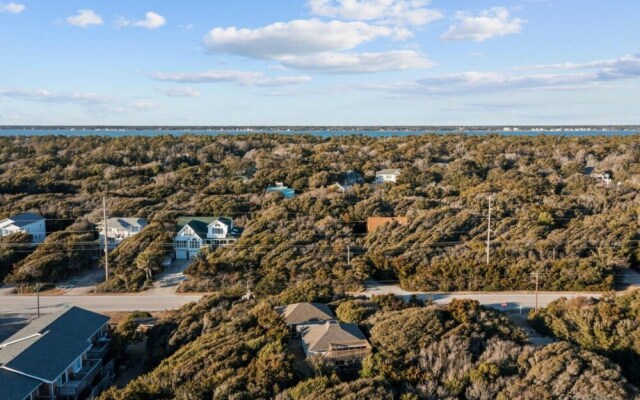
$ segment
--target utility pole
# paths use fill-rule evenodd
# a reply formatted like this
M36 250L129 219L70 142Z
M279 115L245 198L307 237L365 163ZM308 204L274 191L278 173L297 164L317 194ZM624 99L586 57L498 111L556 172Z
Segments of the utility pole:
M350 245L347 245L347 263L349 267L350 265Z
M108 248L107 224L106 211L106 195L103 195L103 218L104 228L103 232L104 240L104 246L105 268L105 283L109 278L109 271Z
M540 273L541 272L537 271L535 273L535 311L537 314L538 308L538 302L539 284L539 279Z
M40 315L40 294L39 296L40 288L41 283L36 283L37 302L37 316L39 319Z
M491 233L491 222L492 200L492 196L489 196L488 202L489 200L488 221L487 233L486 254L486 262L488 266L490 263L490 255Z

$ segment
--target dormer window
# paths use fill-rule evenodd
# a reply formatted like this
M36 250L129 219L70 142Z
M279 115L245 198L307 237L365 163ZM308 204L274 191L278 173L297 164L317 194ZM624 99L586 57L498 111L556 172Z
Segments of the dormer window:
M219 235L220 235L224 234L224 230L221 228L214 227L213 230L212 228L214 234Z

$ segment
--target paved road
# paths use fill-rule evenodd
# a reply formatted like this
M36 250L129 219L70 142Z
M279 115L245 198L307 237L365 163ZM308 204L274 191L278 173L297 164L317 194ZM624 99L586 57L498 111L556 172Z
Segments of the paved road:
M49 313L59 311L68 306L79 306L96 312L117 311L135 311L139 310L152 311L160 311L176 309L190 302L198 300L204 296L198 294L190 295L160 295L126 294L124 295L92 295L70 296L40 296L40 307L42 313ZM27 296L12 295L0 297L0 314L32 314L37 312L35 296Z
M448 304L453 298L464 299L470 299L477 300L480 304L497 309L508 310L518 309L521 305L524 309L535 308L535 293L527 292L498 292L470 293L462 292L444 293L414 292L406 291L395 285L379 284L373 281L368 281L365 291L351 294L356 295L363 295L369 297L373 295L392 294L405 298L415 295L422 300L430 299L439 304ZM569 292L540 292L538 298L538 307L544 307L551 302L559 298L564 297L570 298L577 297L599 297L601 293Z

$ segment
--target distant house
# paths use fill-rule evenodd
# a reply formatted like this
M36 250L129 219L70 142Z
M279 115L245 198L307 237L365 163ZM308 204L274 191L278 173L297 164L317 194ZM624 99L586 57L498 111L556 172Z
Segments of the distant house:
M330 187L334 188L343 192L350 190L353 185L360 184L364 183L364 178L358 173L352 170L347 170L342 176L340 181L333 184Z
M61 312L47 315L37 319L0 344L0 400L25 400L46 399L73 400L93 398L110 385L113 377L113 362L106 359L110 343L108 336L108 317L73 306Z
M367 217L367 232L369 233L373 232L383 225L394 221L404 225L408 223L407 217Z
M612 172L608 171L604 171L602 172L592 172L591 171L590 176L598 181L607 185L611 184L613 180L613 176Z
M295 333L299 333L305 326L323 323L327 321L334 320L335 316L326 304L304 302L292 304L282 307L276 307L276 311L281 315L282 315L288 327Z
M43 242L46 237L46 229L45 218L39 215L32 213L23 213L1 220L0 221L0 236L7 236L15 233L22 232L30 234L32 237L32 243L37 244Z
M334 320L317 325L307 325L302 332L302 344L306 355L309 356L318 354L323 356L332 362L338 367L346 367L359 364L365 356L371 352L371 347L364 335L356 324L342 323Z
M180 217L177 222L177 232L174 238L175 259L190 259L196 256L204 246L211 248L229 245L235 243L242 233L241 229L234 226L232 218L228 217Z
M375 182L378 183L392 182L395 183L400 175L402 170L398 169L383 169L385 170L377 171L376 173Z
M142 218L110 218L106 220L107 222L107 241L109 249L113 249L125 239L138 233L148 224L147 220ZM97 230L98 230L101 249L104 249L104 221L101 221L95 225Z
M281 193L284 197L289 199L295 197L295 189L287 187L281 182L275 182L277 183L273 186L268 186L266 189L267 192L277 192Z

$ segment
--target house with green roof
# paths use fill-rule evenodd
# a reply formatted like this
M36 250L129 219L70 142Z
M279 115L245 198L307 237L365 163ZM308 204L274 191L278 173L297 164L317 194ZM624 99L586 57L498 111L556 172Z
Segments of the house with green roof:
M46 315L37 319L0 344L0 400L23 400L46 399L76 400L94 397L111 384L113 376L113 362L106 359L110 343L108 336L108 317L76 307L72 307L60 312Z
M198 255L201 249L206 247L211 248L230 245L236 242L242 233L242 229L235 226L232 218L226 217L189 216L178 218L176 232L174 239L175 258L181 260L190 259Z

